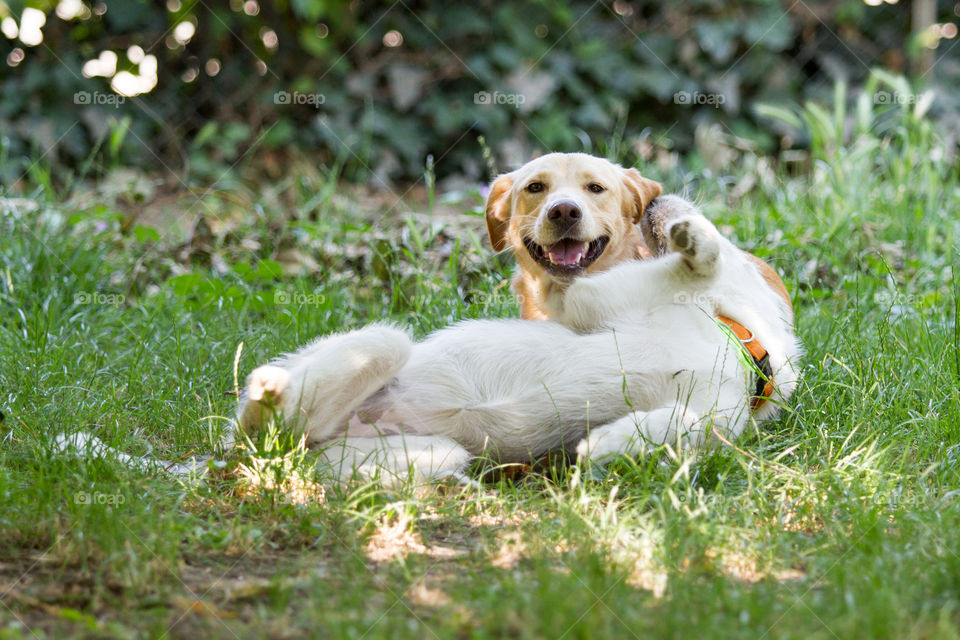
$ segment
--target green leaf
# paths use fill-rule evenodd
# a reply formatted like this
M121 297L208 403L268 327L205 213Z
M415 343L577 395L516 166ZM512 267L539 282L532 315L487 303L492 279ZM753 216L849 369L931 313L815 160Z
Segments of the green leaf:
M291 0L291 6L295 14L306 21L311 22L315 22L323 15L325 2L322 0Z
M281 278L283 274L282 266L278 263L274 261L264 259L259 262L256 269L256 274L259 279L269 281Z
M248 262L238 262L233 265L233 270L245 281L249 282L256 279L256 274L253 267Z
M781 11L779 7L772 7L757 19L747 21L744 31L744 35L748 46L758 45L770 51L783 51L791 45L794 39L794 32L793 21L787 12Z
M151 227L140 225L134 226L134 236L137 242L142 244L146 243L159 241L161 236L156 230Z
M721 21L700 21L695 24L694 29L701 49L710 55L715 62L722 63L729 62L733 55L740 27L740 22L733 20L723 20Z
M167 286L173 291L175 295L182 297L188 296L194 293L202 286L204 279L200 274L189 273L173 277L166 281Z
M763 117L782 122L799 130L803 129L803 122L793 111L788 108L764 103L759 103L754 106L754 111L759 117Z
M192 141L194 147L201 147L209 140L213 138L217 133L218 126L216 121L209 121L200 129Z

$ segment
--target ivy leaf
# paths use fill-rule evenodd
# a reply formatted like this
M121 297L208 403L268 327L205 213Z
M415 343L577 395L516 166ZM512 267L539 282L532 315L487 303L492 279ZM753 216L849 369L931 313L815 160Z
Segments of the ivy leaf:
M740 21L728 20L721 21L705 21L696 23L694 29L701 49L710 55L714 62L722 64L728 62L732 58L740 29Z

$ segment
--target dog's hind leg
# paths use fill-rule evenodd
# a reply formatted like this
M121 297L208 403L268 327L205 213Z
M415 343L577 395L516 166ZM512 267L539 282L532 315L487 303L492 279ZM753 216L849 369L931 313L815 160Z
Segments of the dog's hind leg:
M644 453L649 448L683 441L686 433L695 429L699 419L698 415L682 407L669 406L647 411L635 411L624 417L594 429L578 444L576 450L579 458L604 465L618 456L626 456L635 457Z
M341 482L355 475L364 478L378 478L383 484L394 485L409 479L419 483L451 477L461 480L465 478L463 473L472 456L468 451L454 441L444 437L407 434L397 434L381 437L349 437L332 442L322 450L319 464Z
M256 369L249 376L239 412L239 423L246 431L259 427L266 409L274 409L286 424L305 432L309 443L322 442L335 435L355 408L392 379L409 359L413 342L404 331L388 326L374 326L355 331L322 338L295 353Z
M720 442L713 434L718 431L726 438L736 438L742 431L747 422L749 415L745 390L737 380L731 380L714 390L713 396L703 394L699 401L695 394L682 402L648 411L636 411L627 416L592 430L577 446L578 457L595 463L606 464L619 455L632 456L641 455L650 448L668 444L684 449L709 447Z

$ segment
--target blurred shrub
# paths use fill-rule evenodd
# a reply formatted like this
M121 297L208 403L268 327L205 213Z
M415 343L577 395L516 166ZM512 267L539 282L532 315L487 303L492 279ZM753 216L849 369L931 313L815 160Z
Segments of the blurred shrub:
M482 180L496 166L519 162L535 150L583 150L621 158L639 150L649 136L660 146L688 148L697 123L713 121L766 150L801 142L759 120L752 104L792 101L829 94L836 79L859 83L876 64L902 72L921 48L938 46L946 54L926 81L937 77L949 87L960 56L951 48L951 13L920 38L908 39L909 9L905 3L869 6L858 0L726 3L714 0L673 3L635 2L486 1L444 4L404 0L364 3L341 0L232 0L228 2L103 0L93 4L79 0L0 1L5 61L0 67L0 176L6 184L23 174L30 158L87 175L120 164L167 167L190 182L213 182L232 164L252 156L273 174L281 173L292 148L343 170L349 178L386 182L420 175L430 154L439 174L461 173ZM478 140L482 135L495 154L485 162ZM36 44L38 16L46 17Z

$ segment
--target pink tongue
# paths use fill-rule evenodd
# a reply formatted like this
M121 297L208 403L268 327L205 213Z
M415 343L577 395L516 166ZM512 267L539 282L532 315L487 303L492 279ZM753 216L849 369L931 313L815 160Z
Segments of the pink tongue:
M561 240L548 248L548 253L551 261L558 265L569 266L578 264L588 251L588 243L569 240Z

